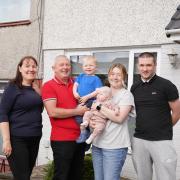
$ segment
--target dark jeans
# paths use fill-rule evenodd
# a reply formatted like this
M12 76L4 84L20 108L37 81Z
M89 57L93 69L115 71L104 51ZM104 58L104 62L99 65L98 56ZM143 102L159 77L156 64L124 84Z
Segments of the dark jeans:
M13 136L12 138L11 136L12 154L8 157L7 157L10 167L14 177L14 180L30 180L30 175L31 177L32 170L35 164L39 148L39 144L41 137L17 137Z
M54 175L53 180L82 180L83 164L84 161L85 143L82 143L78 144L74 141L51 141L51 146L53 151L54 163L55 167L54 170Z

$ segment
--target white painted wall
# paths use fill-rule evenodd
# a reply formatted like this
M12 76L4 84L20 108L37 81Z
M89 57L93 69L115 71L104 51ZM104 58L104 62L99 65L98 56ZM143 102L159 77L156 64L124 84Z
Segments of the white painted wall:
M59 49L82 48L100 47L123 46L137 45L158 44L170 42L170 40L166 38L165 30L165 26L169 23L170 19L175 12L177 7L179 4L179 0L137 0L102 0L104 1L94 0L89 1L81 0L60 0L62 1L56 0L50 1L46 0L45 3L44 35L43 49Z
M31 24L29 25L24 25L5 27L0 27L0 66L1 70L0 75L0 79L12 79L15 75L16 67L18 63L23 56L31 55L38 59L39 62L40 54L39 49L41 45L40 33L40 29L41 23L40 14L41 2L38 1L40 0L31 0L31 11L30 18Z
M180 79L179 81L180 73L180 44L172 45L163 45L162 48L162 53L161 70L161 76L162 76L172 81L177 87L180 94ZM180 140L179 142L180 136L180 122L178 122L174 127L174 137L173 135L174 142L174 146L175 146L178 157L177 169L176 173L177 175L177 179L179 180L180 178ZM167 54L170 52L172 52L172 50L178 54L178 65L177 69L173 68L170 64Z

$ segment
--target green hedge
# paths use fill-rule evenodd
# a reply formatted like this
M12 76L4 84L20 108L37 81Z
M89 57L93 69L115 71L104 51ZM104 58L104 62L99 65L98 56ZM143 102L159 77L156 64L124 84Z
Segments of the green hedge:
M92 162L92 158L91 154L89 154L85 156L84 167L84 169L83 180L94 180L94 174Z
M52 180L53 177L54 165L53 161L50 161L44 169L45 173L45 175L44 180Z
M89 154L85 156L84 165L84 173L83 180L94 180L93 167L92 162L92 158L90 154ZM54 164L55 163L51 162L45 167L45 176L44 180L52 180L54 168Z

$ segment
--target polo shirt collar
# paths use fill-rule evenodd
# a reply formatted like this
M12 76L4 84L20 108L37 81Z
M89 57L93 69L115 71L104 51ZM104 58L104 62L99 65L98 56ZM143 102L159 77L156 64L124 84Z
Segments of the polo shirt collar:
M57 83L61 85L68 85L73 83L73 79L71 78L68 79L68 83L66 84L60 79L58 79L55 75L53 79L56 83Z
M144 83L149 83L153 81L155 79L156 75L155 73L150 79L146 80L144 80L141 76L141 81Z

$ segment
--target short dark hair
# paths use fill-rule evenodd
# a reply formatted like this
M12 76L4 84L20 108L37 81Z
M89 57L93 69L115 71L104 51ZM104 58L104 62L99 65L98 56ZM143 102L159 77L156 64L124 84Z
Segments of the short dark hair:
M10 81L11 83L16 84L21 90L22 86L22 82L23 80L21 72L19 71L19 67L21 67L24 61L28 59L29 61L30 59L34 61L34 63L38 66L37 60L32 56L26 56L24 57L20 60L20 61L17 66L16 73L16 74L15 78Z
M156 64L156 58L154 54L150 52L145 52L141 53L138 57L138 59L141 58L152 58L155 64Z

